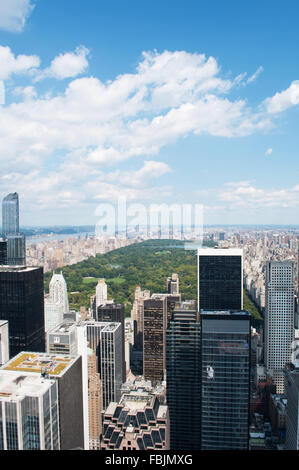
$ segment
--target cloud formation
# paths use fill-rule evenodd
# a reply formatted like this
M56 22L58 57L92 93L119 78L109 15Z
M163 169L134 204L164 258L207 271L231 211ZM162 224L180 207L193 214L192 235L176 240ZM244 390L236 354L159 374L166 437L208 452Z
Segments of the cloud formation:
M17 33L22 32L25 26L26 22L28 18L31 14L34 8L34 3L30 0L0 0L0 29L8 31Z
M93 76L76 77L87 70L89 50L81 45L75 51L58 55L45 70L40 70L40 59L35 56L14 56L9 48L0 48L1 79L12 78L15 74L26 73L35 84L16 88L10 97L12 102L5 106L0 106L0 138L1 142L0 161L2 170L0 182L3 191L18 190L35 204L50 208L83 204L105 198L115 198L121 193L132 199L140 200L172 193L169 186L157 189L151 181L168 173L171 169L167 164L155 160L162 148L192 134L199 135L203 134L229 138L246 136L270 129L273 125L273 112L266 109L265 102L256 110L252 109L246 100L232 99L230 93L244 78L221 78L220 68L215 58L183 51L144 52L135 72L118 75L114 80L104 82ZM67 84L56 92L51 82L51 91L43 96L38 93L39 80L46 77L57 79L69 78ZM142 160L137 170L121 170L122 163L133 158ZM226 195L241 197L242 193L230 192ZM250 78L252 82L261 71L260 68ZM265 101L270 105L276 95ZM22 100L14 103L14 95ZM242 191L250 191L249 186Z

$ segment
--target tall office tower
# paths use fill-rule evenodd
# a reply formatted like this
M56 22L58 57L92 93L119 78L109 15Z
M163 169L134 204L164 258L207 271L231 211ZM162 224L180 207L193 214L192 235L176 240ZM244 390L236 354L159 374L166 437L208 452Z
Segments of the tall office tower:
M201 382L200 377L200 324L195 301L185 301L176 305L166 333L166 381L167 403L169 408L170 424L170 448L173 450L196 450L200 449L200 389Z
M10 193L3 199L2 204L2 228L3 236L6 237L7 235L19 233L19 199L17 193Z
M225 249L209 248L198 249L198 309L211 310L224 310L228 309L235 310L242 310L243 306L243 257L241 249L231 248Z
M45 297L44 301L45 321L45 332L51 331L53 328L63 322L64 317L63 312L63 306L60 304L52 301L49 297Z
M299 450L299 362L293 362L286 365L284 373L286 378L285 382L286 384L285 393L287 400L286 427L286 431L285 450Z
M162 294L158 297L157 293L155 297L144 301L144 312L143 335L143 374L146 380L151 380L154 384L159 381L163 381L166 365L166 339L167 317L167 300L166 296Z
M179 278L178 274L174 273L173 272L172 276L167 278L167 293L170 294L179 294Z
M122 335L122 328L121 323L109 323L101 330L100 345L100 355L101 359L100 363L101 367L102 393L102 411L106 410L111 401L119 401L121 394L120 392L122 383L122 372L123 358Z
M58 419L59 414L58 405L58 385L56 380L52 379L46 379L39 374L39 375L28 372L11 372L0 370L0 450L60 450L59 428Z
M51 300L51 302L56 303L62 306L63 308L63 313L65 313L69 312L69 306L67 289L67 285L63 275L62 272L59 275L54 272L49 285L49 300Z
M294 338L294 267L292 261L269 261L266 266L266 297L265 320L265 364L267 372L272 378L276 386L276 393L280 394L284 392L284 376L283 371L285 364L290 361L291 349L291 344Z
M55 392L51 388L51 395L47 394L43 402L45 413L40 415L40 420L38 421L36 416L37 405L31 400L22 412L25 412L28 419L28 425L25 429L29 434L28 438L31 438L37 441L39 437L34 436L40 423L40 430L44 425L47 438L47 446L50 446L49 427L52 423L55 430L54 436L57 442L57 422L58 420L59 438L59 449L64 450L70 450L78 447L83 448L84 444L84 438L82 384L82 359L80 356L58 355L47 354L43 353L21 352L0 369L0 388L2 374L11 374L12 382L16 379L16 385L21 393L24 377L32 376L45 384L50 380L57 382L58 398L58 411L52 408L52 404L55 404ZM9 415L11 422L16 424L10 427L15 430L20 422L20 418L12 411ZM12 445L14 449L18 447L16 440ZM35 388L31 385L32 396L34 396ZM52 409L49 417L50 407ZM51 406L48 404L51 399ZM41 430L40 432L41 437L43 437ZM30 423L33 425L31 430Z
M125 351L125 318L124 305L122 304L108 303L104 305L99 305L97 312L97 320L100 322L107 322L111 323L112 322L121 323L121 331L122 335L121 339L121 343L123 351L122 375L122 382L125 382L126 378L126 374Z
M96 287L96 311L100 305L105 305L105 304L107 301L107 286L105 281L106 280L102 278L98 280L98 283Z
M0 266L0 319L7 320L9 324L10 358L22 351L45 351L44 313L43 268L26 267Z
M8 321L2 320L0 320L0 366L4 365L9 359L9 336Z
M89 450L99 450L100 448L101 422L102 418L101 414L102 390L102 384L98 370L97 358L93 350L89 348L88 355L88 390L89 412Z
M26 258L25 235L21 233L16 234L10 234L6 236L7 246L7 264L9 265L24 266L26 263Z
M201 415L201 450L248 450L249 422L250 380L251 347L250 342L251 334L250 313L246 311L208 311L200 310L201 334Z
M143 331L143 320L144 300L149 299L150 297L150 290L141 290L141 286L137 286L135 292L135 297L133 305L131 312L131 317L133 321L134 329L134 345L136 349L142 349Z
M123 394L119 402L111 402L104 415L103 424L103 432L101 446L102 450L169 450L169 418L168 407L165 405L161 405L157 396L140 387L138 390Z
M24 234L19 232L19 199L17 193L11 193L6 196L3 200L2 205L2 229L3 235L7 242L7 264L11 265L15 265L22 266L26 264L26 257L25 238Z
M7 241L5 240L0 238L0 265L7 265Z

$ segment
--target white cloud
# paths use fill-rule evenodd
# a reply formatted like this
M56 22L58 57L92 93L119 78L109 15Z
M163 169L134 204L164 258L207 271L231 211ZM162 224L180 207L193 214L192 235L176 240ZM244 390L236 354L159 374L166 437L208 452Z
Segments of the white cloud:
M31 86L18 87L14 92L24 100L0 108L0 137L1 145L0 162L2 175L14 174L14 178L2 180L1 190L16 190L24 194L34 204L48 204L52 208L60 204L58 194L62 199L64 205L73 201L83 205L87 201L116 197L120 190L132 200L157 196L170 193L172 188L159 189L151 185L152 178L161 176L171 171L167 164L155 160L161 149L191 134L205 134L230 138L244 136L270 128L273 122L265 112L256 112L250 108L246 100L235 100L229 97L230 90L240 81L223 79L216 59L200 54L190 54L184 51L174 52L166 51L162 53L144 53L134 73L120 75L113 80L105 83L95 77L77 78L69 82L64 90L39 97L35 88ZM30 72L33 79L49 76L56 78L68 77L84 72L88 65L88 49L77 48L75 52L61 55L54 59L48 69L38 72L39 58L32 56L22 56L14 57L9 48L0 48L0 63L5 77L11 77L13 73ZM120 169L123 162L134 157L142 158L144 162L142 167L136 170ZM232 188L228 193L241 197L244 192L235 193ZM112 166L117 166L116 172L108 169ZM251 187L249 182L244 189Z
M40 64L40 58L34 55L21 55L15 56L9 47L0 46L0 79L5 80L9 78L14 74L22 74L27 73L33 69L37 68Z
M34 4L29 0L0 0L0 28L12 32L21 32L24 28L26 22L28 18L32 12L34 8Z
M257 78L263 71L264 70L262 66L260 66L253 75L252 75L247 79L247 83L251 83L255 81Z
M298 104L299 104L299 80L292 82L289 88L281 92L276 93L273 97L267 98L264 102L267 112L271 114L274 113L278 113Z
M272 148L268 148L265 153L266 156L268 156L272 154L273 150Z
M35 82L45 78L53 78L61 80L67 78L73 78L83 73L87 70L88 66L88 62L87 58L89 54L89 50L83 46L78 46L74 52L69 52L61 54L53 59L50 66L36 75Z

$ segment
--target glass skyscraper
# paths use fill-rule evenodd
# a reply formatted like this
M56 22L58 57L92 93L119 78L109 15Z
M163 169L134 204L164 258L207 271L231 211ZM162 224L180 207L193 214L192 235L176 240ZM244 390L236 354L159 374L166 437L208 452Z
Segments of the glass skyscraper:
M2 228L3 236L7 244L7 257L6 264L22 266L26 264L25 234L19 232L19 199L17 193L10 193L3 199L2 206Z
M170 446L171 450L200 450L200 324L195 301L186 301L182 303L178 302L173 312L166 334L166 357L167 403L169 408L170 422Z
M248 450L250 387L250 337L251 331L250 313L246 311L206 311L200 310L201 332L201 450Z
M206 310L224 310L228 309L235 310L242 310L243 306L243 258L241 249L233 248L225 249L209 248L198 249L198 308Z
M3 199L2 206L2 230L4 237L14 234L19 233L19 199L17 193L10 193Z

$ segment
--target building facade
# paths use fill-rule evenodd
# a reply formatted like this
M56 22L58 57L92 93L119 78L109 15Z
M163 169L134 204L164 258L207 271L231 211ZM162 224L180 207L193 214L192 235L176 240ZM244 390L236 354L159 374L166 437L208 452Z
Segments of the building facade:
M201 334L201 450L248 450L250 398L250 348L250 314L246 311L206 311L200 310Z

